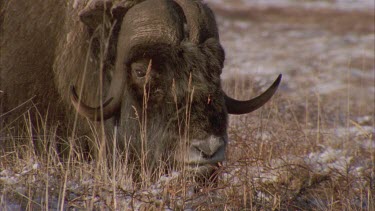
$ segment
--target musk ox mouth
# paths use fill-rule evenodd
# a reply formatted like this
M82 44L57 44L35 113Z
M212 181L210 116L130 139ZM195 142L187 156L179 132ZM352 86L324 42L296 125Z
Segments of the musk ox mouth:
M210 136L208 139L204 140L193 140L188 150L189 150L187 156L184 160L185 164L192 165L198 165L215 164L224 160L225 156L225 150L227 141L227 137L220 137Z
M228 139L227 135L220 137L212 135L207 138L203 140L197 140L195 139L191 140L190 145L183 151L186 151L177 155L177 160L183 164L185 170L195 175L201 175L199 176L209 177L214 171L218 169L219 163L225 160L225 152Z

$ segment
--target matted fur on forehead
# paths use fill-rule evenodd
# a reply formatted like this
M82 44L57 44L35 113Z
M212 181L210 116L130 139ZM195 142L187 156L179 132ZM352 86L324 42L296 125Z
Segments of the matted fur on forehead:
M199 45L194 44L186 40L182 41L180 45L176 46L169 45L162 43L154 43L146 42L132 47L128 56L124 62L128 68L131 64L131 63L143 58L147 58L152 59L152 64L162 66L167 66L172 68L166 71L171 71L182 76L192 74L194 82L202 83L216 87L220 85L220 75L221 75L225 57L224 51L218 40L214 38L208 38L206 41Z

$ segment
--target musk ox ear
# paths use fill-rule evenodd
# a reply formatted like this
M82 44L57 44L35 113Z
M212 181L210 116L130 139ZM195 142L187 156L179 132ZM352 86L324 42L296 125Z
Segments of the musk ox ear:
M236 100L227 96L228 95L224 94L225 102L227 109L229 114L245 114L254 111L262 106L268 101L269 101L276 91L277 90L281 80L282 76L281 73L276 80L274 82L267 90L257 97L254 98L246 101L242 101Z

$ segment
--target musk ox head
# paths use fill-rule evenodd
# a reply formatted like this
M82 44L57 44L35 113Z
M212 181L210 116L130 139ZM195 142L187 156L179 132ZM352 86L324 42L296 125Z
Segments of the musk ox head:
M148 149L151 155L151 160L173 160L183 164L186 169L205 175L210 175L219 162L223 161L228 138L227 132L228 114L245 114L255 110L267 102L275 92L281 80L281 74L270 88L258 97L247 101L238 101L227 96L222 90L220 78L222 71L225 57L223 48L220 44L217 26L212 11L202 2L194 0L147 0L137 1L135 5L119 7L112 11L112 16L118 16L117 19L120 29L116 39L115 69L103 104L97 107L92 107L81 102L73 87L71 93L71 101L78 112L91 120L102 121L112 118L118 118L120 126L120 136L132 137L133 148L137 149L141 139L140 132L146 133ZM85 21L92 26L92 21ZM140 121L145 126L140 126ZM114 11L120 11L114 15Z

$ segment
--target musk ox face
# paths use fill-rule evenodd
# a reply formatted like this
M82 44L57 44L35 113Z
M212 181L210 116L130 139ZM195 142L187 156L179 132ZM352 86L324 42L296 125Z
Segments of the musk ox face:
M132 62L125 68L127 72L126 77L127 84L126 88L127 97L122 100L131 98L135 99L132 103L134 113L133 118L146 117L146 125L147 141L152 147L154 142L159 144L156 148L161 147L160 153L163 160L176 160L180 163L186 164L185 169L193 170L206 175L214 169L219 162L224 160L224 154L227 141L227 111L225 105L224 97L220 85L220 69L212 70L212 74L202 74L201 69L193 69L181 56L181 59L173 58L177 55L171 55L168 57L174 59L159 61L160 57L156 55L150 58L143 58ZM160 155L156 155L151 151L151 159L160 159ZM127 104L122 106L121 110L129 109ZM127 131L126 125L123 125L123 131Z
M159 161L183 164L184 168L203 175L209 176L218 164L224 160L225 149L228 141L227 129L228 119L228 113L237 114L248 113L258 108L270 99L276 90L281 78L280 76L268 90L258 97L247 101L238 101L227 96L222 90L220 81L225 55L220 43L216 23L211 10L205 5L199 1L183 0L147 0L122 10L124 13L119 20L120 30L117 36L115 63L112 79L104 103L97 107L91 107L81 102L73 86L71 94L72 103L79 113L93 120L102 121L111 118L119 119L120 137L133 140L131 144L136 154L144 149L141 139L145 140L149 162L154 163Z
M146 1L135 6L127 12L123 19L117 48L116 65L116 70L125 73L124 79L126 92L134 99L133 105L137 113L147 116L148 141L151 146L153 142L160 143L164 148L160 150L164 161L168 157L172 160L176 160L184 164L189 169L198 170L200 174L208 174L219 162L224 160L224 153L227 140L227 113L220 83L220 75L222 70L224 58L224 52L218 40L212 36L200 43L193 43L187 34L185 19L182 7L172 1ZM160 132L149 130L158 124L155 130L163 130L168 135L154 136ZM121 111L129 109L122 105ZM126 96L121 101L127 101ZM153 156L154 160L160 156Z
M163 151L172 158L187 165L185 169L198 170L200 174L206 174L214 168L219 162L224 160L224 154L227 141L227 112L223 93L221 89L220 81L221 65L217 58L203 52L202 49L209 49L223 52L217 41L213 40L207 40L201 47L195 47L188 43L183 43L176 49L171 49L165 46L161 49L155 49L158 54L152 55L148 54L153 50L152 45L147 48L148 53L144 53L145 57L125 65L127 87L127 93L135 99L133 105L139 114L147 115L148 129L156 125L160 126L154 129L166 131L167 135L153 137L160 132L149 130L149 142L156 142L164 146ZM193 63L197 60L201 63ZM128 109L124 106L122 110ZM178 155L173 158L174 154Z

